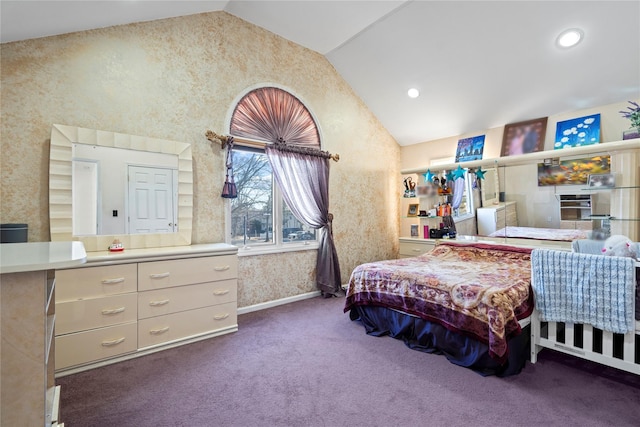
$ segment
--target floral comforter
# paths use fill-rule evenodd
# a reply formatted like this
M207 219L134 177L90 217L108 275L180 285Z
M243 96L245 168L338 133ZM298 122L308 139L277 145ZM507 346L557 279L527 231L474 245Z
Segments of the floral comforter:
M518 320L529 316L533 308L533 295L531 291L531 249L487 244L458 244L451 242L445 242L436 246L432 251L418 257L361 264L352 272L346 296L345 312L358 305L377 305L405 312L439 324L454 332L458 332L487 344L491 357L501 362L506 360L508 353L507 340L521 332Z

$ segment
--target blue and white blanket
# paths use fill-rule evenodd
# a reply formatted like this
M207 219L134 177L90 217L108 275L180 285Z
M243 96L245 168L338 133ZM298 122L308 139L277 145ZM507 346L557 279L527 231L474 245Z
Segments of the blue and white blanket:
M541 249L535 249L531 255L532 281L536 309L540 312L542 321L552 321L590 324L598 328L616 333L624 334L634 329L635 269L635 261L630 258Z

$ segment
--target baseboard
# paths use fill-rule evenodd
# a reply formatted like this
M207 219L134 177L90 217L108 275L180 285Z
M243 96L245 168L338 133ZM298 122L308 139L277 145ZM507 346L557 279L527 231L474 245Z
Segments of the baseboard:
M313 298L321 295L320 290L311 292L275 300L257 304L245 307L238 308L237 312L239 316L240 315L248 313L278 306L302 300Z

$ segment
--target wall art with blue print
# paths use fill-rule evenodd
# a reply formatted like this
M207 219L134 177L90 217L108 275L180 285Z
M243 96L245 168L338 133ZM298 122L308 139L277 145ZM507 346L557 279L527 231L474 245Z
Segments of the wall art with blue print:
M463 162L476 160L480 160L482 159L485 140L485 135L484 135L467 138L459 140L456 153L455 162Z
M558 149L596 144L600 142L600 114L594 114L557 123L554 149Z

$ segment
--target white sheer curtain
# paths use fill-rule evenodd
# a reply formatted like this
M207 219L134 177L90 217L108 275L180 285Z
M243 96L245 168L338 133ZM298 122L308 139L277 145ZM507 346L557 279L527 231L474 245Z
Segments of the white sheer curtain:
M459 178L454 179L453 188L452 210L458 209L461 203L464 194L465 188L465 178Z
M265 149L268 158L276 181L283 194L283 198L296 218L310 227L321 230L317 260L316 276L317 286L325 296L334 295L341 289L341 277L339 263L332 232L332 216L329 212L329 161L327 153L314 149L312 154L310 149L291 147L286 147L284 143L268 144Z

